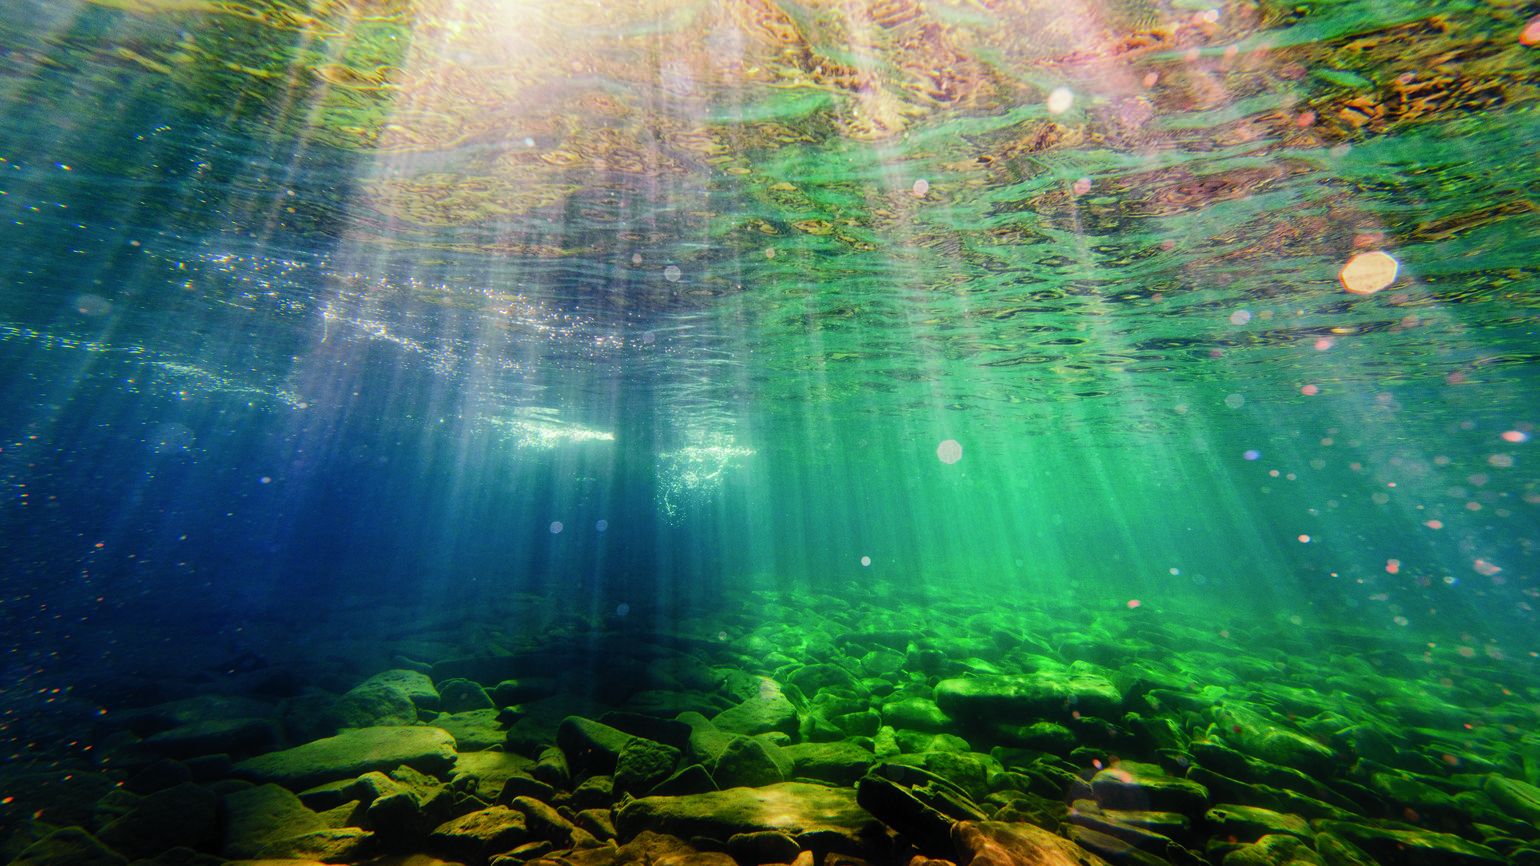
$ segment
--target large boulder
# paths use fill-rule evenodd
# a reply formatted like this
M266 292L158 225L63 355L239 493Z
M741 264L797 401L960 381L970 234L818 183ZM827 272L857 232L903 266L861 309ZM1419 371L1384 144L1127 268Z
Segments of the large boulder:
M955 862L969 866L1106 866L1106 861L1070 841L1032 824L1022 823L960 821L952 827L952 839L957 854Z
M350 730L293 748L266 754L237 763L233 768L238 775L259 782L274 782L296 790L377 770L388 770L403 765L431 774L445 773L453 766L456 758L454 739L449 733L436 727L420 726L384 726Z

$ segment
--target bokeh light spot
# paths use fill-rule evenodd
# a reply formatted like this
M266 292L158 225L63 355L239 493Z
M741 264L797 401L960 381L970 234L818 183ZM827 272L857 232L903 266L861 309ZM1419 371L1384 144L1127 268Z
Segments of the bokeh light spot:
M864 567L869 567L872 561L870 556L864 555L860 558L860 564Z
M953 439L942 440L937 447L936 452L938 459L945 464L954 464L960 460L962 455L962 447L959 442Z
M1073 105L1074 95L1068 88L1060 87L1054 89L1050 94L1047 101L1047 110L1052 114L1060 114L1066 111Z
M549 530L551 534L558 534L562 532L564 528L564 524L560 521L552 521L549 526Z
M1232 325L1245 325L1252 319L1252 315L1249 311L1242 309L1234 312L1229 316L1229 320Z
M682 273L681 269L675 265L669 265L664 268L663 275L668 282L677 282L681 279Z
M924 197L928 193L930 186L928 180L922 178L914 181L911 190L912 194L916 197Z
M1375 294L1393 284L1398 276L1399 264L1395 258L1381 251L1375 251L1353 255L1339 272L1339 279L1345 290L1351 293L1363 295Z
M1129 599L1126 604L1129 609L1135 609L1140 607L1143 603L1138 599Z
M1501 433L1501 438L1507 442L1517 444L1527 442L1530 436L1525 432L1518 430L1509 430Z
M609 525L607 520L603 519L598 519L595 524L595 530L600 533L607 531Z
M1319 392L1319 387L1314 384L1307 384L1302 386L1300 390L1301 394L1308 396L1316 396Z

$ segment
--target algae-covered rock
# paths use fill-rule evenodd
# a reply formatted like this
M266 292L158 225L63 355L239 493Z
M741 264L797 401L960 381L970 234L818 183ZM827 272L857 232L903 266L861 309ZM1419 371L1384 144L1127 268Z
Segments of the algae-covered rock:
M247 859L259 857L270 843L326 829L325 822L303 804L296 795L284 787L269 783L229 794L223 798L224 822L222 853L229 859Z
M617 810L616 827L623 839L649 829L687 838L699 836L724 842L736 834L766 831L782 832L797 838L805 834L826 833L854 841L877 823L857 802L853 791L792 782L756 788L739 788L682 796L651 796L634 800Z
M950 834L956 851L956 862L976 866L1105 866L1107 861L1070 841L1031 824L1019 823L962 821L955 824Z
M260 850L256 859L267 860L286 860L315 861L325 863L352 863L366 858L372 853L374 836L371 831L355 827L325 828L294 836L274 840Z
M1331 749L1314 740L1238 703L1227 703L1217 714L1223 725L1221 733L1226 741L1241 751L1267 762L1296 768L1312 774L1330 775L1339 765Z
M1540 824L1540 789L1527 783L1492 774L1488 776L1483 785L1483 789L1493 802L1511 816L1536 824Z
M432 721L432 726L445 730L454 738L458 752L465 753L481 751L503 743L506 735L505 727L499 717L499 711L492 709L480 709L469 711L439 714Z
M502 806L495 806L457 817L440 825L430 835L429 844L435 850L475 866L484 862L492 855L511 850L526 841L528 837L525 817L522 813Z
M456 789L468 791L488 803L496 800L510 776L527 775L535 763L531 759L514 753L503 751L479 751L458 754L451 781Z
M440 706L443 712L452 714L480 710L494 709L494 703L479 683L463 678L451 678L438 683Z
M1326 866L1325 862L1308 843L1293 835L1268 835L1253 843L1244 845L1224 856L1221 866Z
M610 774L615 772L619 756L634 736L587 718L572 716L563 720L558 730L556 740L569 766L594 772Z
M945 732L953 725L953 720L942 711L935 701L918 697L910 697L884 703L881 712L882 723L893 727L932 732Z
M209 720L193 722L151 735L141 742L141 746L149 751L175 758L183 758L222 753L237 755L264 751L277 743L279 738L277 726L268 718Z
M11 862L10 866L126 866L128 860L112 850L86 831L78 827L66 827L55 830L27 847Z
M946 679L935 686L935 702L946 715L965 721L994 722L1003 718L1031 716L1065 717L1076 712L1094 715L1114 712L1122 704L1122 696L1111 682L1095 674L1044 671L1026 675L1001 675Z
M429 773L445 773L453 766L456 758L454 740L449 733L439 728L424 726L385 726L350 730L293 748L266 754L237 763L233 769L240 776L260 782L275 782L290 788L301 789L374 770L384 770L404 765Z
M1233 804L1219 804L1210 809L1204 816L1205 821L1225 836L1248 842L1255 841L1266 835L1290 835L1309 841L1316 835L1305 819L1258 807Z
M1100 771L1091 779L1091 786L1098 802L1105 808L1179 812L1189 814L1201 814L1208 805L1209 793L1202 785L1187 779L1170 776L1158 765L1127 761L1122 761Z
M786 697L778 691L767 691L763 694L753 696L733 707L723 711L712 718L712 723L721 731L749 735L754 735L778 731L793 736L798 732L798 720L796 709Z
M786 771L792 768L790 761L783 758L786 763L784 768L770 750L776 749L753 737L739 736L734 738L720 754L711 769L712 777L719 788L758 787L786 781Z
M1507 862L1497 851L1454 835L1423 830L1376 826L1345 821L1321 821L1314 824L1316 830L1347 840L1370 854L1382 863L1409 866L1494 866Z
M791 760L793 765L792 776L822 781L838 785L849 785L861 778L876 761L876 757L872 751L852 741L842 740L833 742L794 744L781 749L782 754Z
M680 751L670 746L641 737L633 737L624 746L617 757L614 778L614 788L620 793L641 794L668 777L673 771L681 755Z

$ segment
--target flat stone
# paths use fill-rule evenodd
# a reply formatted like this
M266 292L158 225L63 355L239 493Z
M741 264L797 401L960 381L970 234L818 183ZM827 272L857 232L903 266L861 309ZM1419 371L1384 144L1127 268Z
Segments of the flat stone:
M882 722L892 727L930 732L944 732L953 726L953 720L944 713L935 701L918 697L909 697L884 703L881 710Z
M735 707L722 711L712 718L713 724L722 731L748 735L762 734L777 731L795 736L798 731L798 718L795 708L785 696L777 690L746 699Z
M1492 774L1487 777L1482 788L1495 804L1512 817L1540 825L1540 789L1527 783Z
M468 790L484 801L493 802L501 794L508 779L514 776L527 776L535 761L512 752L488 750L458 754L452 778L457 788Z
M1326 832L1346 840L1363 849L1382 863L1400 866L1496 866L1507 862L1500 854L1492 849L1451 834L1420 830L1390 828L1340 821L1320 821L1312 824L1318 832Z
M1219 835L1233 837L1240 841L1253 842L1266 835L1291 835L1307 841L1313 841L1315 834L1305 819L1259 807L1233 804L1218 804L1208 810L1204 817L1207 822L1218 830Z
M323 829L274 841L262 848L257 859L276 860L301 860L328 863L352 863L366 858L373 850L374 833L358 827L324 828Z
M780 750L793 764L792 776L813 779L838 785L851 785L864 776L877 759L872 751L851 741L842 740L823 743L802 743L784 747Z
M950 834L957 854L954 862L971 866L1106 866L1107 861L1070 841L1041 828L1025 823L985 822L963 821L955 824Z
M147 750L173 758L185 758L222 753L237 755L263 751L272 747L279 740L277 726L268 718L211 720L194 722L154 734L142 741L141 746Z
M1222 866L1327 866L1324 860L1306 842L1292 835L1267 835L1254 843L1246 844L1226 854L1222 861Z
M634 737L630 734L592 720L576 716L570 716L562 721L557 732L557 742L571 768L606 774L614 774L620 753Z
M1106 808L1180 812L1187 814L1201 814L1207 806L1209 797L1207 789L1195 782L1186 779L1167 775L1159 765L1122 761L1098 772L1091 780L1091 786L1098 802Z
M1111 682L1099 676L1055 671L1021 675L993 675L942 680L935 688L935 701L942 711L956 719L973 722L991 722L1014 716L1064 717L1076 712L1089 715L1112 714L1122 705L1122 695Z
M855 791L791 782L756 788L736 788L715 792L669 797L646 797L631 801L616 812L616 826L623 839L649 829L686 838L699 836L723 842L738 834L769 831L780 832L798 838L811 834L842 837L857 845L862 834L880 827L872 816L856 804Z
M237 763L233 769L237 775L260 782L274 782L290 788L301 789L376 770L385 771L403 764L429 774L446 773L454 764L456 758L454 737L442 729L425 726L386 726L350 730L293 748L266 754Z
M461 712L440 714L432 720L432 725L448 732L454 738L458 752L463 753L478 752L503 743L506 735L505 726L499 718L499 711L494 709L479 709Z

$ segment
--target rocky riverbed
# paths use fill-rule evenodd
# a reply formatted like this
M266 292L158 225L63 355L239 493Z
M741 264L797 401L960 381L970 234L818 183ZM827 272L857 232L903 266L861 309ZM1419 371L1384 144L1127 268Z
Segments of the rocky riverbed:
M682 617L623 607L587 617L563 612L548 599L514 599L475 618L413 619L406 609L349 627L220 639L201 656L168 638L39 670L7 695L6 729L15 750L0 772L0 859L29 866L359 863L488 866L890 866L1053 866L1074 864L1479 866L1540 863L1540 691L1530 654L1488 643L1287 618L1217 622L1212 612L1107 601L1063 606L1010 601L759 594Z

